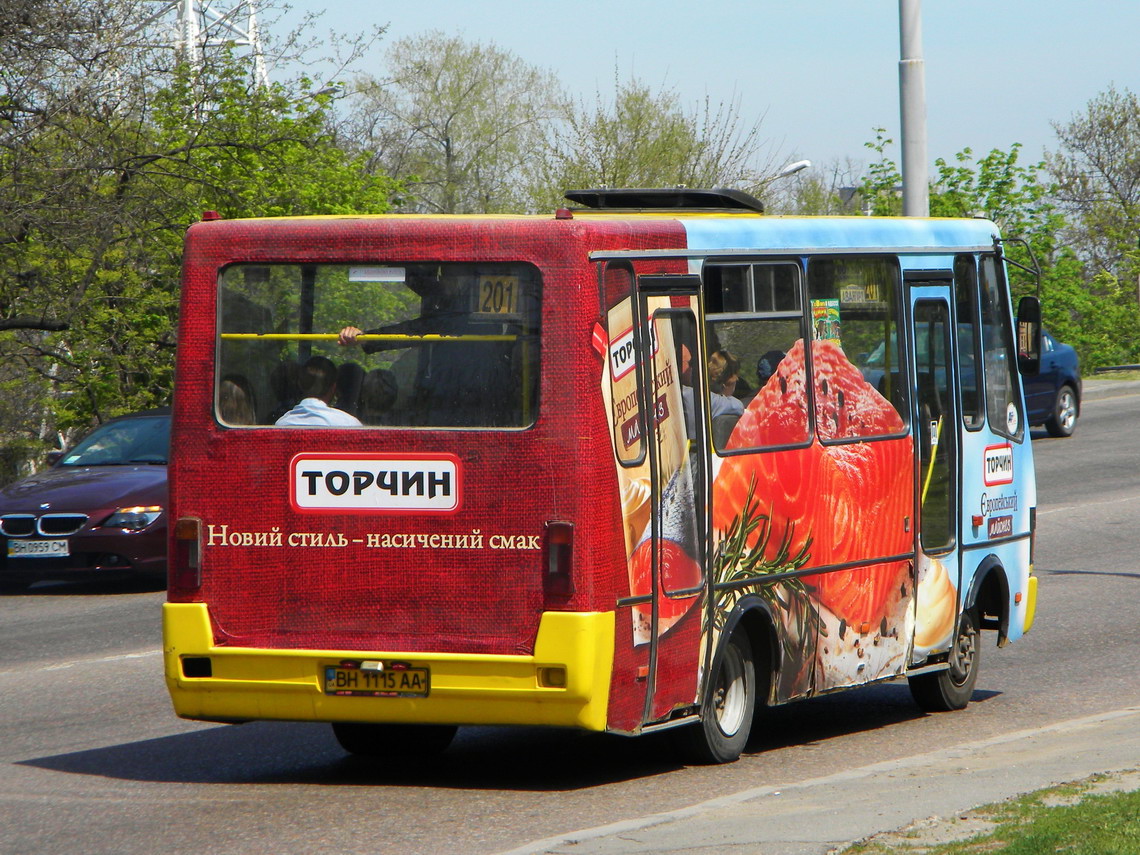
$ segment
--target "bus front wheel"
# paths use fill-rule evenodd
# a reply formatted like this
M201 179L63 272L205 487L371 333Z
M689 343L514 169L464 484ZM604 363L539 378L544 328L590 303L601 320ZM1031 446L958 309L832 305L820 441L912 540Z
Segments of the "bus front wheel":
M331 727L337 741L344 750L351 754L370 757L420 757L440 754L449 746L457 731L456 726L435 725L380 724L366 723L334 722Z
M756 671L752 647L747 633L741 630L734 633L725 645L711 679L699 723L678 730L682 749L688 758L698 763L709 764L732 762L739 758L749 737L756 703Z
M972 695L977 680L980 661L980 636L977 619L970 611L962 612L959 624L959 630L949 656L949 669L939 672L919 675L909 678L909 686L913 697L920 708L927 712L937 712L958 710L966 707Z

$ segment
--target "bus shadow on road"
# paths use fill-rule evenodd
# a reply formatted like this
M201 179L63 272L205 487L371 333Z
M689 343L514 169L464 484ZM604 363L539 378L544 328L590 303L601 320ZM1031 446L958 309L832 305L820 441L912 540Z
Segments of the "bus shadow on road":
M64 773L152 783L395 786L533 791L570 791L665 774L684 767L668 732L632 738L549 728L463 727L451 746L442 756L397 762L345 755L326 726L321 724L257 722L249 724L208 726L180 734L19 761L20 765ZM763 711L742 762L795 746L809 745L927 718L912 702L905 683L890 683ZM982 702L1000 693L976 690L973 702Z
M833 694L769 709L764 712L763 724L756 724L748 747L750 751L774 750L808 744L929 718L933 715L921 711L914 701L905 680L875 684L855 691ZM975 689L970 704L983 703L1002 694L998 691Z
M571 790L660 774L683 766L660 734L637 739L548 728L469 727L461 729L451 747L440 756L387 761L383 758L357 757L345 753L337 744L327 724L256 722L237 726L220 725L171 736L19 761L19 765L65 773L153 783L211 784L278 784L420 786L474 789Z

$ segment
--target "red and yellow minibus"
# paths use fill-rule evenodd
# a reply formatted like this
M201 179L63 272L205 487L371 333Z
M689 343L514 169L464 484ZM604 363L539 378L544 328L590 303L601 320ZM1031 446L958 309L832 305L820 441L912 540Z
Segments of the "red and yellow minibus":
M1002 238L988 220L768 217L744 193L683 190L569 192L569 205L545 216L375 215L226 220L209 213L186 236L172 436L170 575L164 622L166 680L178 716L215 722L327 721L347 752L388 756L444 749L460 725L544 725L632 735L671 728L690 755L710 763L736 759L766 707L879 681L906 677L921 708L944 711L966 706L977 678L984 629L1003 647L1030 629L1037 599L1032 553L1037 493L1019 374L1033 370L1040 315L1034 297L1023 300L1015 323Z

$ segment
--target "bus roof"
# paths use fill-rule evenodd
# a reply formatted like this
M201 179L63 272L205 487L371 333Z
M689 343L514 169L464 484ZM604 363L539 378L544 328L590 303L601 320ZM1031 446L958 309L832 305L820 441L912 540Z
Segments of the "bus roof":
M577 208L544 215L463 215L391 214L272 218L240 220L208 219L190 229L223 229L240 234L249 230L307 228L358 230L364 234L418 229L429 222L475 233L486 227L500 235L514 223L533 237L536 229L553 232L564 228L584 236L593 224L605 224L608 232L618 222L643 235L656 233L655 224L673 233L677 243L667 237L664 247L650 250L620 249L612 239L604 241L595 258L647 254L698 257L714 253L815 254L831 251L897 252L910 253L990 250L1000 235L996 224L984 219L877 217L810 217L772 216L738 210L629 210Z

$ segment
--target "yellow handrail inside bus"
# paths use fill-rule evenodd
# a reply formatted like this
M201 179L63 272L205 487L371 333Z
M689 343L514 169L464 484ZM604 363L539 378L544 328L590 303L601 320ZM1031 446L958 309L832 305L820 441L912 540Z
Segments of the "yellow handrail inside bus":
M419 335L399 334L361 334L356 337L356 341L459 342L469 341L498 342L515 342L520 336L511 334L471 335L466 334L456 335L424 334ZM285 341L337 341L339 334L263 333L220 333L222 340L262 340Z
M933 471L936 459L937 447L939 442L941 429L943 422L943 418L940 414L938 418L932 444L932 452L927 473L924 482L921 499L921 503L925 504L927 495L933 475Z

